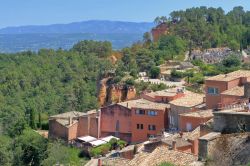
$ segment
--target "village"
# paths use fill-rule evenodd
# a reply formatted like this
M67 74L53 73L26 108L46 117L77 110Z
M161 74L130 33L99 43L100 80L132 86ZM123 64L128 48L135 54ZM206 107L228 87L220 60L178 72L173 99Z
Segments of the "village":
M177 165L190 164L200 161L205 161L208 156L216 155L215 150L220 150L215 147L215 143L219 141L226 135L228 138L240 136L249 141L249 136L244 137L244 133L250 132L250 114L249 110L250 86L250 71L239 70L231 73L210 77L205 80L204 94L199 94L186 90L184 86L175 87L160 91L142 93L139 99L116 103L103 107L98 110L91 110L86 113L78 112L69 112L49 117L49 138L57 138L62 139L74 146L85 149L88 149L106 144L113 139L126 141L127 145L124 149L117 150L106 157L101 157L100 163L108 165L123 163L126 165L155 165L165 161L173 163ZM138 161L143 159L143 162Z
M235 2L228 6L229 2L198 2L148 2L103 2L99 1L70 2L62 0L58 4L44 3L44 9L36 10L37 6L42 7L42 4L28 2L23 6L10 3L6 6L22 13L29 11L26 18L34 17L30 25L21 15L13 26L8 21L0 29L0 118L0 165L13 166L67 166L209 166L250 166L250 19L249 2L242 6ZM66 19L64 24L55 16ZM8 19L3 19L2 22L11 19L10 15Z
M100 109L92 110L85 113L73 111L51 116L49 119L49 130L48 137L52 139L61 139L71 146L76 147L81 149L93 158L87 164L87 166L116 165L144 166L159 165L164 162L176 165L205 165L210 157L216 163L209 163L212 165L236 165L240 157L246 159L240 163L246 163L250 158L243 154L247 153L250 128L250 71L246 70L239 70L226 74L221 74L205 78L204 85L196 89L189 89L189 82L181 77L173 77L173 70L182 73L192 70L196 73L200 72L199 67L192 64L189 59L200 59L206 63L218 63L233 52L228 48L215 48L204 51L196 50L190 55L186 53L184 61L180 61L170 60L159 66L160 72L159 77L155 79L149 78L146 72L139 72L137 83L144 82L156 85L164 84L167 88L162 90L156 91L144 90L137 96L135 87L130 86L127 91L125 97L122 93L122 87L112 85L111 90L111 98L106 104L107 96L102 94L100 99L101 105ZM162 23L151 31L154 41L159 40L160 36L168 34L168 24ZM244 146L247 148L240 151L233 143L238 141L239 146ZM242 61L249 62L249 56L244 52L246 55L242 57ZM231 160L226 157L235 152L238 158L231 157ZM102 84L102 91L106 92L106 86Z

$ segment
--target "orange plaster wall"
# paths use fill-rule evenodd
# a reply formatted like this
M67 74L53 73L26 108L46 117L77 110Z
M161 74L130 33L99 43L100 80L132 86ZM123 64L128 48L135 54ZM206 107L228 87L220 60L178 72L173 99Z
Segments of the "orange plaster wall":
M193 130L198 127L200 126L200 124L204 123L211 119L212 119L212 117L208 117L204 118L187 116L180 115L179 117L179 121L180 125L179 123L180 130L186 132L184 131L188 131L186 129L186 125L187 123L191 123L192 124L192 128Z
M130 133L131 131L131 111L128 109L123 107L116 104L115 105L107 107L102 108L101 111L101 125L100 123L101 132L105 133L106 132L116 132L116 124L118 120L119 122L120 129L119 132L122 133Z
M166 111L164 110L154 110L158 112L157 115L158 116L149 116L147 113L148 109L143 109L146 111L145 115L137 115L135 112L136 108L132 108L132 142L142 142L148 140L148 134L153 135L161 134L162 129L166 128L165 127L165 124L167 120L166 118L165 120L166 115L165 117ZM156 126L156 130L148 130L148 125L154 125ZM137 124L143 124L143 130L141 129L137 129ZM150 110L152 110L151 108Z
M210 109L217 108L219 103L221 103L221 98L220 93L221 93L226 90L227 90L227 82L218 81L206 80L205 83L206 100L206 105L208 109ZM207 93L208 89L208 87L214 87L219 89L219 95L212 95Z

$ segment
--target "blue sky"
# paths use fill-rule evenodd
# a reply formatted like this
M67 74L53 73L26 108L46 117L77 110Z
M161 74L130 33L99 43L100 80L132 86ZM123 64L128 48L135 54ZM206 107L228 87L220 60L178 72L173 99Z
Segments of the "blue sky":
M250 4L249 0L0 0L0 28L8 26L31 25L41 25L59 23L68 23L77 21L92 20L92 19L99 20L115 20L139 22L146 21L153 21L156 16L168 15L171 11L193 7L204 6L221 7L227 12L235 6L243 6L246 10L250 10Z

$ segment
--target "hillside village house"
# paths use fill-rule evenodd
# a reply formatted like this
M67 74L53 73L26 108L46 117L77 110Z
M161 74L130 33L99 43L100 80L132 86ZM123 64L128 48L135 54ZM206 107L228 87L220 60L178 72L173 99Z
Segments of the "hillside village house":
M68 142L72 141L78 137L88 135L95 137L98 137L98 129L99 119L97 110L93 110L86 113L73 111L60 114L52 116L49 119L49 138L51 138L55 139L59 138Z
M203 110L194 112L190 112L182 114L179 115L179 130L184 132L188 132L198 127L202 124L206 123L208 121L213 118L213 112L210 108L209 110Z
M136 100L133 100L125 102L119 103L109 106L101 108L101 123L100 125L101 137L104 137L108 135L113 135L117 137L132 143L141 142L148 140L148 137L152 136L156 136L164 131L164 129L168 127L167 113L167 109L170 108L168 104L152 102L144 99L140 99Z
M217 109L225 107L238 101L243 99L244 97L244 89L243 85L249 81L250 81L250 71L243 70L240 70L226 74L222 74L212 77L206 79L205 82L206 101L206 105L208 109Z
M142 93L141 97L145 99L153 102L164 103L169 103L171 101L179 98L185 96L184 89L185 88L179 87L175 88L167 89L160 91L146 93Z
M198 94L188 91L186 91L186 95L185 96L175 100L169 102L170 104L169 118L170 122L170 128L172 129L176 129L178 130L180 128L179 123L180 123L179 119L179 115L185 113L198 111L202 108L205 107L204 100L204 95L202 94ZM190 123L189 122L187 127L189 131L190 129L190 131L194 129Z

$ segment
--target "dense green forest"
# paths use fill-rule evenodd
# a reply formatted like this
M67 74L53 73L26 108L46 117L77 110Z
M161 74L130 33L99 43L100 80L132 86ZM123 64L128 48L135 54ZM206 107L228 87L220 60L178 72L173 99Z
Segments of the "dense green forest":
M1 128L0 133L6 135L3 140L8 140L8 137L15 138L16 145L10 144L0 145L0 165L4 165L9 163L15 165L39 165L42 159L45 159L47 154L47 145L46 140L36 133L32 134L28 134L25 132L32 132L24 128L29 128L36 129L47 123L47 116L50 115L70 111L85 111L98 107L96 86L99 81L112 66L106 57L111 55L111 44L108 42L83 41L75 45L70 51L58 50L56 51L43 49L37 53L29 52L25 52L14 54L0 54L0 116ZM10 161L10 157L15 158L14 161ZM16 153L11 155L11 150ZM30 141L25 139L31 139ZM8 151L5 151L7 147Z
M240 6L235 8L227 13L221 8L209 8L205 7L193 8L188 9L179 11L175 11L170 14L170 18L166 20L166 17L159 17L155 19L156 23L164 22L165 21L171 23L171 32L175 35L179 36L186 40L191 48L197 48L197 47L205 49L213 47L222 47L227 46L234 50L238 50L243 48L247 48L250 43L250 11L245 11L243 7Z
M115 75L112 79L112 83L124 84L129 86L134 85L141 91L150 88L156 90L167 88L163 85L151 86L146 83L141 83L135 82L138 72L146 71L151 78L157 78L160 71L158 66L168 60L183 60L185 52L198 48L205 49L213 47L222 47L227 46L236 51L242 49L246 49L250 43L250 11L244 11L242 7L237 7L226 14L221 8L216 9L212 8L201 7L199 8L192 8L185 11L175 11L170 14L170 18L160 17L156 19L156 23L167 22L170 24L170 34L161 37L159 41L153 43L150 33L145 33L143 37L143 41L138 42L129 47L116 52L122 56L116 60L116 64L111 63L110 58L114 52L109 42L82 41L73 46L71 50L56 50L42 49L36 53L30 51L13 54L0 54L0 165L51 165L58 161L65 163L72 163L76 165L86 160L78 157L79 150L65 147L61 142L49 142L31 129L46 128L48 116L54 114L70 111L86 111L91 109L98 108L97 94L98 94L97 85L101 79L107 75L110 71L115 71ZM209 76L232 71L242 68L250 69L250 64L242 64L239 56L235 55L231 55L218 64L206 64L200 60L191 60L194 65L199 66L199 70L191 70L184 73L172 72L172 77L177 77L186 78L188 83L197 84L202 84L205 76Z

